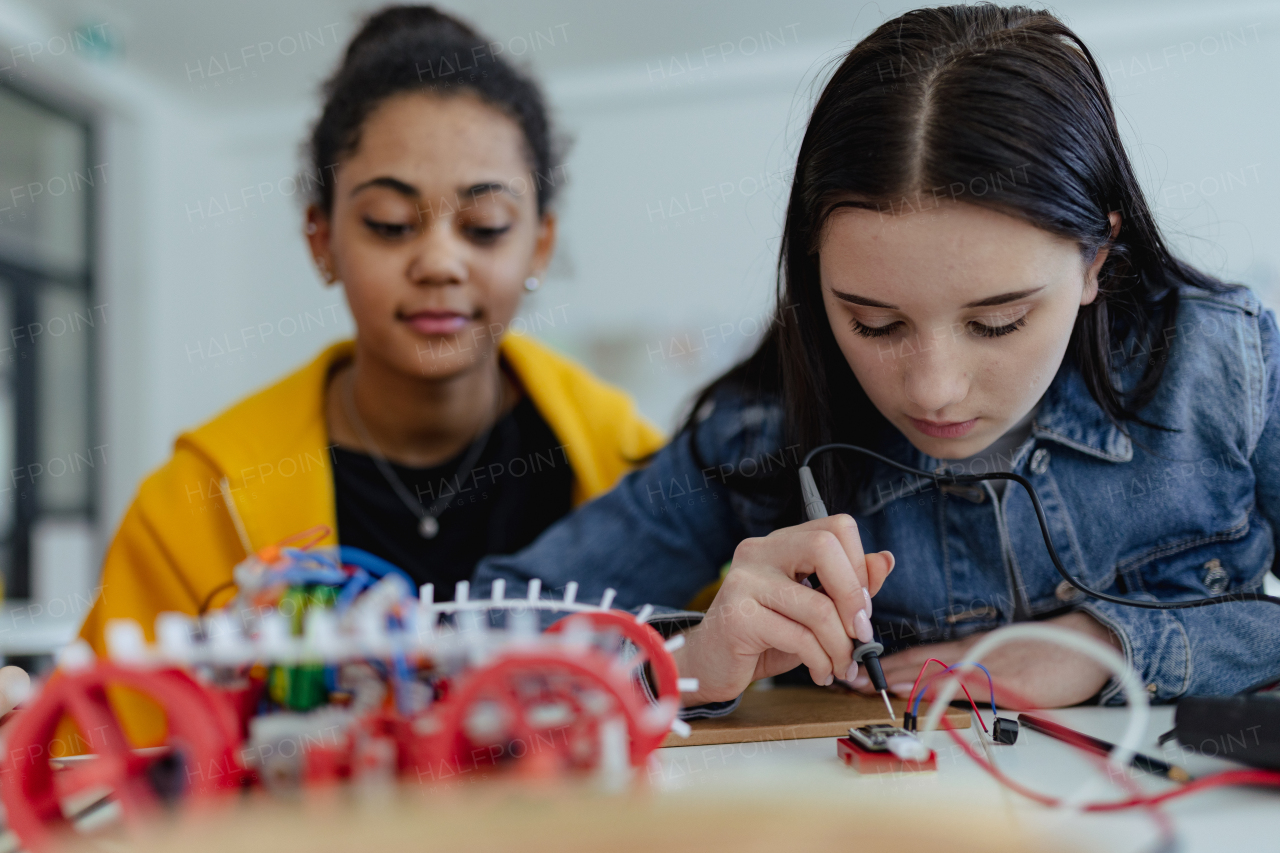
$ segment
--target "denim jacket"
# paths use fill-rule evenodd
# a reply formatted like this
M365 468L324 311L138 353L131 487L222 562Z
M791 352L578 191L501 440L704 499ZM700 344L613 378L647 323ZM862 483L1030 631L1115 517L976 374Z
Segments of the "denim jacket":
M1280 335L1275 318L1247 288L1221 293L1184 288L1175 325L1164 331L1174 346L1137 357L1168 357L1156 398L1140 414L1166 431L1129 423L1123 431L1111 422L1089 394L1073 361L1066 359L1042 400L1029 436L1012 456L1012 470L1030 479L1041 499L1055 545L1067 569L1087 586L1114 595L1165 601L1258 590L1275 559L1280 505ZM1280 672L1280 611L1266 602L1239 602L1190 610L1152 611L1087 599L1062 580L1050 561L1028 496L1012 482L999 498L991 486L937 488L932 480L914 480L887 468L875 470L850 507L828 506L855 516L866 551L889 549L897 565L874 600L873 627L888 650L958 638L1011 623L1083 609L1114 631L1154 702L1169 702L1185 694L1233 693ZM724 486L729 471L748 476L782 465L794 472L803 448L782 446L782 409L725 392L703 411L696 435L704 466L696 462L685 430L643 469L546 531L538 541L519 554L486 558L476 569L477 593L502 577L514 591L536 576L550 590L576 579L584 601L615 587L619 607L651 604L679 609L717 576L742 539L770 533L772 509ZM876 449L914 468L933 470L942 465L896 434L891 446ZM1113 680L1099 698L1106 703L1123 701Z

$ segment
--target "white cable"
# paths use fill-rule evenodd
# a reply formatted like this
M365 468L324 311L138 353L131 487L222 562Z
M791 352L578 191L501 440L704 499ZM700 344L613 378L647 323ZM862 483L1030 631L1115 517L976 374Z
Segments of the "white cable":
M936 730L944 712L960 688L960 671L964 668L971 669L995 648L1014 640L1046 640L1084 654L1104 665L1116 675L1130 708L1128 724L1122 737L1108 756L1107 763L1110 774L1128 773L1128 766L1145 734L1149 719L1148 697L1132 667L1110 645L1078 632L1042 624L1024 623L1007 626L993 631L973 646L963 660L951 667L950 676L941 687L921 728L921 734ZM1060 807L1074 809L1093 785L1090 781L1074 795L1062 800Z
M242 519L235 504L228 478L224 475L219 482L220 491L224 499L224 503L230 516L247 558L253 556L255 552Z

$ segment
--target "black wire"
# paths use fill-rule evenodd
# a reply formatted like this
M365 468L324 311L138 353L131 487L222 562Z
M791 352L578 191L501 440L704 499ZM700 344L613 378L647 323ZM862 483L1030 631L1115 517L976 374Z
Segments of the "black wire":
M934 486L974 484L985 480L1000 479L1011 480L1022 486L1030 497L1048 553L1056 570L1069 584L1081 592L1096 599L1127 606L1153 610L1189 609L1235 602L1265 602L1280 605L1280 598L1259 593L1239 592L1204 598L1173 602L1155 602L1135 600L1107 594L1089 588L1073 577L1062 563L1053 543L1041 502L1032 484L1020 475L1009 472L997 472L981 475L955 474L943 471L931 472L904 465L873 451L852 444L832 443L819 446L805 454L803 465L808 467L812 458L820 453L832 450L849 450L863 454L909 474L933 481Z
M210 591L201 604L198 611L198 615L204 615L209 609L215 596L222 591L228 588L236 585L235 580L229 580L220 584Z

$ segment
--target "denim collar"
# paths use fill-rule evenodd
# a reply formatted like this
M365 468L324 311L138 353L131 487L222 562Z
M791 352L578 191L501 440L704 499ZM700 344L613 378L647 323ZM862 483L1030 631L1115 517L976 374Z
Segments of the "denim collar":
M1019 447L1014 456L1014 468L1020 466L1037 439L1055 442L1102 460L1119 463L1132 461L1133 447L1130 437L1112 422L1090 394L1078 369L1071 360L1065 360L1045 394L1033 423L1030 438ZM933 480L902 473L876 462L873 476L860 488L855 500L860 514L872 514L897 499L910 496L933 487ZM942 466L943 462L918 450L897 429L891 429L892 435L883 451L886 456L918 469L933 471Z
M1082 375L1074 363L1068 360L1062 366L1046 393L1041 408L1033 422L1032 436L1059 443L1091 456L1110 462L1130 462L1133 457L1133 444L1129 436L1110 420L1088 391Z

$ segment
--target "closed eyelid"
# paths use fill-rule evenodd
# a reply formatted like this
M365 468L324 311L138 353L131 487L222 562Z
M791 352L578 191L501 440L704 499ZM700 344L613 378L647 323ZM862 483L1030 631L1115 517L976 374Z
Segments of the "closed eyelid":
M875 323L882 324L904 319L895 311L888 311L880 308L854 305L847 303L841 303L849 315L860 321L868 324Z
M1006 324L1020 319L1030 313L1033 306L1029 305L1022 305L976 315L970 321L986 322L990 324Z

